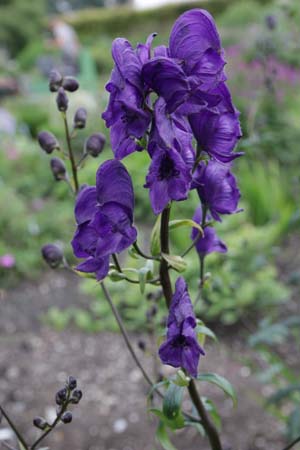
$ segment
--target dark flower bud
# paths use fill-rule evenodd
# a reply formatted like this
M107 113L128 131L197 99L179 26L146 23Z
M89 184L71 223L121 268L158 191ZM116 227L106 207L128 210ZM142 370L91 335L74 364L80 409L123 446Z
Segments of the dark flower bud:
M87 112L85 108L82 107L78 109L77 110L74 117L74 128L81 129L85 128L86 124L87 116Z
M145 351L146 349L146 344L144 340L139 340L138 342L138 346L140 350Z
M70 400L71 403L74 404L78 404L80 401L82 397L82 395L83 395L81 390L77 389L75 389L72 394Z
M62 83L62 87L66 90L70 92L72 92L76 91L79 87L79 82L73 77L64 77Z
M46 153L51 154L55 149L59 149L59 145L58 141L55 136L51 133L47 131L41 131L38 135L38 141L40 146Z
M51 170L56 181L66 180L66 168L64 162L59 158L56 157L51 159L50 164Z
M40 417L35 417L33 421L33 425L38 428L42 430L45 430L48 425L47 421L44 418Z
M63 253L61 249L61 248L54 244L46 244L41 248L42 255L46 263L53 269L58 267L63 261Z
M67 386L68 386L70 390L74 390L77 386L77 381L75 377L71 376L69 376L67 382Z
M276 28L277 24L277 20L276 16L272 15L269 15L265 17L265 22L268 29L273 30Z
M72 413L70 411L66 411L61 417L61 421L66 424L71 422L72 420Z
M60 87L62 83L63 79L62 75L55 69L51 71L49 75L49 90L52 92L57 92Z
M66 401L67 397L67 389L65 388L61 388L56 394L55 401L56 399L56 404L59 405L63 404Z
M60 87L58 91L58 93L56 99L57 106L59 111L63 112L67 111L68 107L68 98L64 89L65 88Z
M85 146L85 152L94 157L97 157L102 151L104 147L105 143L105 136L101 133L95 133L88 137L86 141Z

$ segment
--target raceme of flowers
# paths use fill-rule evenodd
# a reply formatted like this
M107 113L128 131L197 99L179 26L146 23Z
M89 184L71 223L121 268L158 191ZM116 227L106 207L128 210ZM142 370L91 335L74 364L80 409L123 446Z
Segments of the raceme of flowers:
M144 187L149 190L150 202L154 213L159 214L173 201L187 200L190 191L195 189L201 202L192 219L203 227L202 237L197 228L192 229L191 239L195 241L195 247L201 258L212 252L226 253L227 247L219 238L210 221L222 221L221 216L238 212L239 192L236 179L231 171L233 160L242 154L233 151L241 135L239 113L233 104L226 82L224 52L214 20L206 10L194 9L186 12L179 17L172 28L168 47L161 45L153 48L154 34L150 35L145 44L138 44L134 49L129 41L123 38L116 38L112 45L113 68L110 79L106 86L109 96L109 102L102 117L110 131L111 144L115 159L107 161L98 168L95 187L86 186L79 192L76 202L75 213L77 228L72 244L75 256L85 260L76 267L79 271L96 274L97 280L103 280L108 273L110 256L126 249L136 241L137 232L133 224L134 196L131 178L120 160L137 151L147 151L150 161ZM177 281L169 316L167 338L159 351L162 361L175 367L182 367L192 376L196 376L199 358L203 351L198 345L195 332L196 322L185 282L181 276Z

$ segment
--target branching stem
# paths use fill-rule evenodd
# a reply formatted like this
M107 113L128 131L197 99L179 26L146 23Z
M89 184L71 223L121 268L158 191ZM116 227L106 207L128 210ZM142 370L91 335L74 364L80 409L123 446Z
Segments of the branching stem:
M67 119L65 111L64 113L63 111L62 115L64 123L66 139L67 142L68 154L70 160L74 184L75 192L77 195L79 188L79 184L78 180L77 167L75 160L71 143L71 137L70 133Z

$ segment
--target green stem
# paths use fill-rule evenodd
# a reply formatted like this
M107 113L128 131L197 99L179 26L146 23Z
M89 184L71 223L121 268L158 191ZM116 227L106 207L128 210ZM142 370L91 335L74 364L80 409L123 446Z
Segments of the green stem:
M137 241L136 240L133 244L133 246L138 254L144 258L144 259L151 260L155 260L160 261L160 257L156 256L151 256L144 253L140 248L137 243Z
M68 154L71 164L72 173L74 184L75 192L77 195L79 188L79 184L78 179L77 168L72 148L71 142L71 138L67 119L65 111L64 113L63 111L62 115L64 123L66 139L67 142Z
M112 257L117 271L120 273L124 274L124 273L121 267L116 254L112 254ZM123 279L128 282L134 284L139 284L141 283L137 280L134 280L130 278L129 278L124 275L124 277ZM159 282L159 278L156 279L148 280L147 283L155 285Z
M28 444L26 442L22 435L17 428L13 422L7 414L1 405L0 406L0 411L3 416L5 418L9 425L16 435L18 439L21 443L25 449L25 450L29 450Z

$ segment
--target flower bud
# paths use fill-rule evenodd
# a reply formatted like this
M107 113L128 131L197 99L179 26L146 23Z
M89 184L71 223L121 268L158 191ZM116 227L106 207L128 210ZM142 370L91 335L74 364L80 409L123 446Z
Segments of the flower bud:
M67 390L66 388L62 388L56 393L55 400L57 405L61 405L62 404L66 401L67 397Z
M81 129L85 128L86 124L87 116L87 112L85 108L82 107L78 109L77 110L74 117L74 128Z
M67 382L67 386L68 386L70 390L74 390L77 386L77 381L75 377L71 376L69 376Z
M266 25L269 30L274 30L276 28L277 24L277 20L276 16L272 15L269 15L265 17L265 21Z
M55 136L51 133L47 131L41 131L38 135L38 141L40 146L46 153L51 154L55 149L59 149L59 144Z
M76 91L79 87L79 82L73 77L64 77L62 83L62 87L66 90L70 92L72 92Z
M138 346L140 350L145 351L146 349L146 344L144 340L139 340L138 342Z
M52 69L49 75L49 90L52 92L57 92L60 87L62 83L63 79L62 75L58 71L54 69L53 71Z
M51 170L56 181L66 180L66 167L63 161L59 158L56 157L51 159L50 164Z
M102 151L104 147L105 143L105 136L101 133L95 133L88 137L86 141L85 146L85 152L94 157L97 157Z
M62 415L61 420L62 422L66 424L71 422L72 420L72 413L69 411L67 411Z
M33 421L33 425L38 428L42 430L45 430L48 425L47 421L44 418L40 417L35 417Z
M61 248L54 244L46 244L41 248L42 255L47 264L52 268L56 268L62 263L63 259L63 253L61 249Z
M80 401L82 397L82 395L83 395L81 390L77 389L75 389L72 394L71 399L70 397L70 402L73 404L78 404Z
M68 107L68 98L65 91L63 87L60 87L58 91L58 93L56 99L57 106L59 111L63 112L67 111Z

